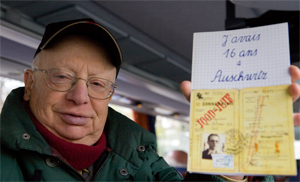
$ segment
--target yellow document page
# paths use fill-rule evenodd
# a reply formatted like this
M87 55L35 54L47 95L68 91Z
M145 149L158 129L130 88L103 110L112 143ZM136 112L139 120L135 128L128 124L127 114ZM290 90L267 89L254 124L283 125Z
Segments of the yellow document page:
M241 172L245 174L263 174L286 175L296 175L296 164L294 150L294 136L292 100L288 90L289 85L283 85L281 86L242 89L241 92L241 132L247 140L246 145L242 151L240 161Z
M188 163L188 171L193 172L232 174L277 174L292 175L296 174L296 164L293 145L294 140L294 136L292 112L292 100L288 90L288 85L252 88L245 88L240 91L236 89L231 89L193 90L191 97L190 145Z
M218 172L233 173L237 173L238 171L239 161L236 149L236 135L239 130L239 114L238 89L219 90L215 89L213 90L193 90L191 94L191 102L190 115L191 119L190 126L190 145L188 161L188 171L193 172L218 173ZM208 140L209 137L216 144L211 144ZM210 150L213 145L214 149Z

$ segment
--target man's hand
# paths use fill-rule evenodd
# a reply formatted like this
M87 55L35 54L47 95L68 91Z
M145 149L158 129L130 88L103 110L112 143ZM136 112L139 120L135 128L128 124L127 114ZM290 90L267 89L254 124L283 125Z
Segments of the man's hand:
M180 86L181 90L188 101L190 102L191 87L191 82L189 81L183 81Z
M292 84L291 84L289 89L292 96L293 102L294 102L299 98L300 94L300 86L296 83L294 82L300 78L300 69L296 66L292 66L294 65L290 66L289 71L291 76ZM187 100L190 101L191 87L191 82L189 81L183 81L180 86L183 93ZM300 126L300 113L294 113L294 126Z
M292 96L293 102L294 102L299 98L300 92L300 86L296 83L294 82L300 78L300 71L298 67L292 65L291 67L290 65L289 71L291 75L292 84L291 84L289 89ZM300 113L294 113L294 126L300 126Z

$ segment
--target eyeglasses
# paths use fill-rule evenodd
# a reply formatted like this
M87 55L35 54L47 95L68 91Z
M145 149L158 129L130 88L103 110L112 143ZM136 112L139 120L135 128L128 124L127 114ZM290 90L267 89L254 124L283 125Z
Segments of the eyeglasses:
M117 88L117 85L110 81L105 79L96 77L92 77L87 80L82 78L77 78L75 74L74 73L59 69L52 69L47 71L40 69L35 68L34 71L40 71L47 74L47 76L45 79L47 84L50 89L57 91L64 92L68 91L76 84L79 79L81 79L85 81L87 86L89 96L96 99L104 100L110 98L113 93L115 88Z

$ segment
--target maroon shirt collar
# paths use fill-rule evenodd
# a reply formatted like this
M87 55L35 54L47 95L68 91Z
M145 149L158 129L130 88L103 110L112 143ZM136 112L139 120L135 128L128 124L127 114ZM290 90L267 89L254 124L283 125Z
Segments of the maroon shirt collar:
M23 101L22 103L26 109L31 118L31 119L39 133L42 135L49 145L53 148L62 156L64 160L77 170L80 170L85 169L94 164L94 163L100 156L104 151L106 147L106 137L103 131L102 135L99 140L92 146L85 145L81 144L77 144L69 142L58 137L51 132L45 127L37 121L37 120L31 111L29 107L29 102Z

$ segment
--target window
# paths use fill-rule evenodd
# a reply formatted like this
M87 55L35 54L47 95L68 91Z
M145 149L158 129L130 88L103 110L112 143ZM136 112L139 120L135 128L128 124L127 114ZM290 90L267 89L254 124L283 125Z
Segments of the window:
M157 140L158 149L158 153L160 156L164 156L170 151L177 150L181 150L187 152L188 152L189 142L189 123L180 121L174 119L161 116L157 116L156 119L156 124L155 124Z
M18 87L20 87L24 86L24 83L20 81L8 78L2 77L0 77L0 112L1 112L4 102L8 94L14 89Z
M126 116L132 120L133 120L133 116L132 109L130 108L125 107L113 104L109 104L110 107L117 111Z

